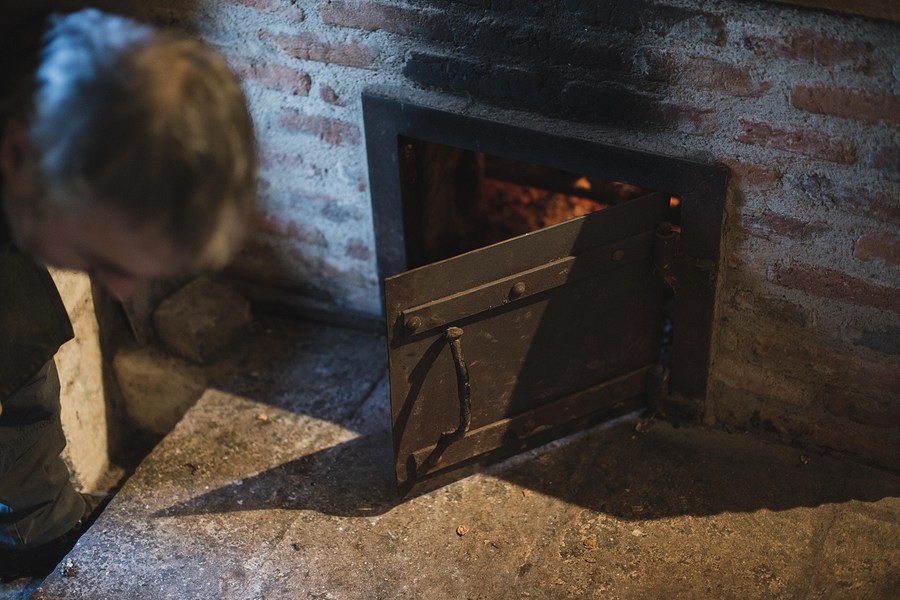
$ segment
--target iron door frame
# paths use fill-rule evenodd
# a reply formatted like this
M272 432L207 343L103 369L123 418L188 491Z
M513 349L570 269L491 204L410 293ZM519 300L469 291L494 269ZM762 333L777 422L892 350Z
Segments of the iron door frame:
M499 121L489 107L471 107L462 102L442 97L442 108L430 107L405 99L402 91L366 91L362 98L379 281L408 270L406 250L407 237L401 175L403 137L462 148L579 173L587 177L621 182L677 196L682 200L679 253L673 265L677 302L674 320L676 331L672 353L670 388L686 418L698 417L703 412L709 368L715 297L728 170L722 165L616 146L582 137L588 128L547 121L545 128L556 127L555 132L528 129L510 122ZM574 133L561 135L567 128Z

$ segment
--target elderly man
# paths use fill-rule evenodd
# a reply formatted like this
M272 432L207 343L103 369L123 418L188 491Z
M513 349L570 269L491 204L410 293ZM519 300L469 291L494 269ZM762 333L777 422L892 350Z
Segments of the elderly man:
M196 39L157 30L134 20L89 8L2 22L5 61L0 72L0 315L0 578L45 575L73 545L83 527L85 504L73 488L60 454L65 444L59 418L59 385L52 356L73 334L63 306L44 265L84 271L116 297L126 297L140 280L176 271L220 267L233 253L254 199L256 170L252 123L239 85L220 56Z

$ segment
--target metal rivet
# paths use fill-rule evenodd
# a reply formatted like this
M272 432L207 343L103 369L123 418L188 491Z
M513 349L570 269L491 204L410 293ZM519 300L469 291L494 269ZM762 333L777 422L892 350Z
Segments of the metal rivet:
M408 333L414 333L422 327L423 322L421 318L422 317L414 316L405 321L404 326Z
M619 261L623 259L625 255L625 251L621 249L617 249L619 250L614 251L611 257L613 261Z
M526 289L524 282L517 282L511 289L509 293L509 298L515 299L521 297L525 293Z

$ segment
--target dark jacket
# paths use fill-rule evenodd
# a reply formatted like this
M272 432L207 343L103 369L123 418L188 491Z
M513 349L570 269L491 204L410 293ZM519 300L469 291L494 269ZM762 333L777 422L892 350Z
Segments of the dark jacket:
M40 266L17 250L12 244L2 210L0 210L0 403L11 394L17 390L53 356L61 345L73 337L72 328L59 294L46 268Z
M0 201L0 403L23 385L53 356L61 345L73 337L73 331L59 294L46 268L37 264L14 247L2 205ZM41 2L11 2L0 8L0 132L4 128L12 107L10 101L14 95L28 89L39 56L41 37L46 24L48 11L40 9ZM3 188L2 173L0 175L0 192Z
M73 331L62 302L47 269L37 264L13 246L8 225L0 202L0 403L36 373L56 352L61 345L73 337ZM129 0L0 0L0 132L9 118L25 116L33 87L34 73L39 62L42 40L51 14L69 12L90 6L135 18L141 18L139 3ZM4 185L0 174L0 191Z

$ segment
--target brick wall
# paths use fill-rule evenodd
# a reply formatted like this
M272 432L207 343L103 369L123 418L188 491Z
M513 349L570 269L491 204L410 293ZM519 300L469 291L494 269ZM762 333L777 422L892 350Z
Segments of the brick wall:
M260 211L253 238L232 271L240 277L293 293L310 304L375 315L379 307L360 103L360 92L372 86L420 103L613 144L728 165L731 170L709 394L704 408L707 420L852 452L897 467L900 454L900 91L900 26L886 22L762 2L678 0L611 2L580 0L457 0L410 2L387 0L152 0L148 5L156 21L190 26L226 53L245 82L257 123L263 163Z

